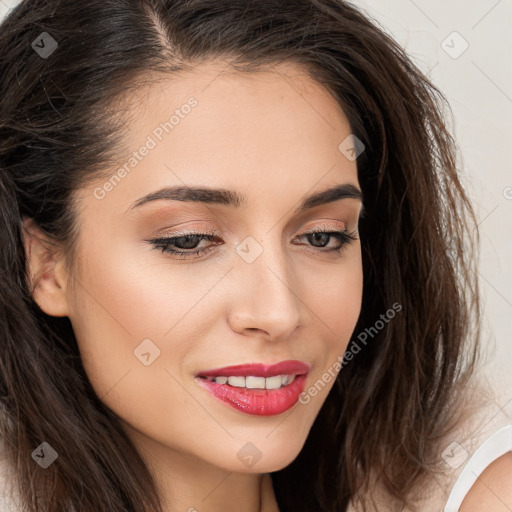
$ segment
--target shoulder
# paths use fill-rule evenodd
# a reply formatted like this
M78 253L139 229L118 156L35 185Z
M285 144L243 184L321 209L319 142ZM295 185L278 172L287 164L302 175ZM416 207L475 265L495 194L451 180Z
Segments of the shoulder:
M479 512L482 510L490 510L494 512L504 511L504 512L512 510L512 451L508 451L493 462L485 469L477 479L464 499L461 505L460 512Z

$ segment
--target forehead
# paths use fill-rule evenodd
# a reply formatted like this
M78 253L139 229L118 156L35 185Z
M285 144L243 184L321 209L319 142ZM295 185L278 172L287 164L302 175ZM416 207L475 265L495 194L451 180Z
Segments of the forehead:
M167 76L159 76L131 94L126 103L128 112L123 139L123 156L112 172L112 177L123 166L122 179L111 180L114 185L108 189L108 203L124 211L140 197L166 185L214 186L239 191L246 196L277 201L287 195L300 197L306 193L333 183L350 182L357 185L357 170L355 162L350 161L339 151L339 145L351 132L349 123L341 107L327 89L307 75L304 69L292 63L280 64L251 73L237 71L224 62L210 62L194 66L192 70Z
M172 136L166 139L186 138L196 143L201 137L203 142L214 139L221 139L223 134L231 134L225 144L249 142L256 133L260 142L266 134L266 143L276 139L280 144L287 133L292 144L295 139L299 143L302 138L325 137L328 131L334 137L350 132L348 120L339 104L327 89L308 75L305 69L297 64L289 62L264 67L255 72L239 71L224 62L212 61L193 66L190 71L181 71L174 75L160 75L135 92L129 99L130 104L127 142L136 144L142 134L151 133L160 123L169 121L174 112L180 117L171 122L177 124L172 130ZM187 101L192 97L198 102L193 111L184 113ZM190 120L186 123L180 122L186 117ZM193 124L193 130L186 127Z

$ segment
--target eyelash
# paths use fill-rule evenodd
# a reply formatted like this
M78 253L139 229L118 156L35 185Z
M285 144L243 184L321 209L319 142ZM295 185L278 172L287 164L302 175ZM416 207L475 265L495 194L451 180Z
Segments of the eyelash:
M216 231L205 233L180 233L180 236L150 239L148 242L152 243L155 249L161 249L163 254L165 251L175 257L182 259L199 256L208 252L214 246L210 246L205 249L200 249L196 250L192 249L188 251L182 250L170 249L171 245L180 240L191 237L198 239L199 242L205 240L214 241L218 234ZM329 230L322 228L323 229L302 233L299 237L318 234L325 234L330 235L330 238L335 238L342 243L339 247L325 250L321 247L312 247L321 252L329 252L336 251L339 253L348 245L358 239L357 230L352 231L342 230Z

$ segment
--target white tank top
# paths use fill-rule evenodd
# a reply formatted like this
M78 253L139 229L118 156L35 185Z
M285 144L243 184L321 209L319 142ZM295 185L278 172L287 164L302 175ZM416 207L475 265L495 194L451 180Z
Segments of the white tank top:
M509 451L512 451L512 423L509 423L490 436L475 452L465 465L463 470L460 474L451 492L445 507L444 512L457 512L466 496L477 479L488 466L494 461Z

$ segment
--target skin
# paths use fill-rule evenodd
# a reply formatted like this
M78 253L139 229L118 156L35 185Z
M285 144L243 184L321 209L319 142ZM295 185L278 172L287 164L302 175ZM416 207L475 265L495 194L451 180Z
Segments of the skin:
M319 380L345 351L360 313L363 281L360 241L356 239L339 251L331 250L340 246L336 237L316 240L302 235L306 230L357 230L361 201L347 197L295 215L293 211L304 197L347 182L359 188L356 163L346 158L337 146L352 132L345 115L331 94L292 64L282 64L250 76L231 70L219 76L225 65L213 61L198 65L193 71L150 84L132 97L123 164L146 140L147 136L193 95L199 104L102 199L94 197L94 190L105 182L93 182L79 191L77 266L73 273L65 265L63 255L45 253L33 226L27 239L31 275L39 282L33 296L46 314L70 317L88 377L99 397L121 418L122 424L156 476L167 512L194 510L206 511L273 512L278 510L269 474L285 467L296 458L335 379L331 379L310 401L276 416L252 416L231 408L204 391L193 378L201 370L250 362L273 363L294 358L312 365L305 389ZM129 208L140 198L165 186L184 184L234 190L246 197L241 207L166 200L150 202L138 208ZM175 236L178 229L200 233L211 226L219 232L219 244L203 239L197 248L214 247L203 256L178 259L147 242L150 237ZM261 255L250 265L237 254L236 247L249 235L264 249ZM133 354L143 339L149 339L160 349L160 356L146 367ZM236 455L249 442L261 452L261 460L249 468Z
M493 512L506 512L512 510L512 452L509 451L497 459L485 469L475 482L461 504L460 512L479 512L483 510Z

